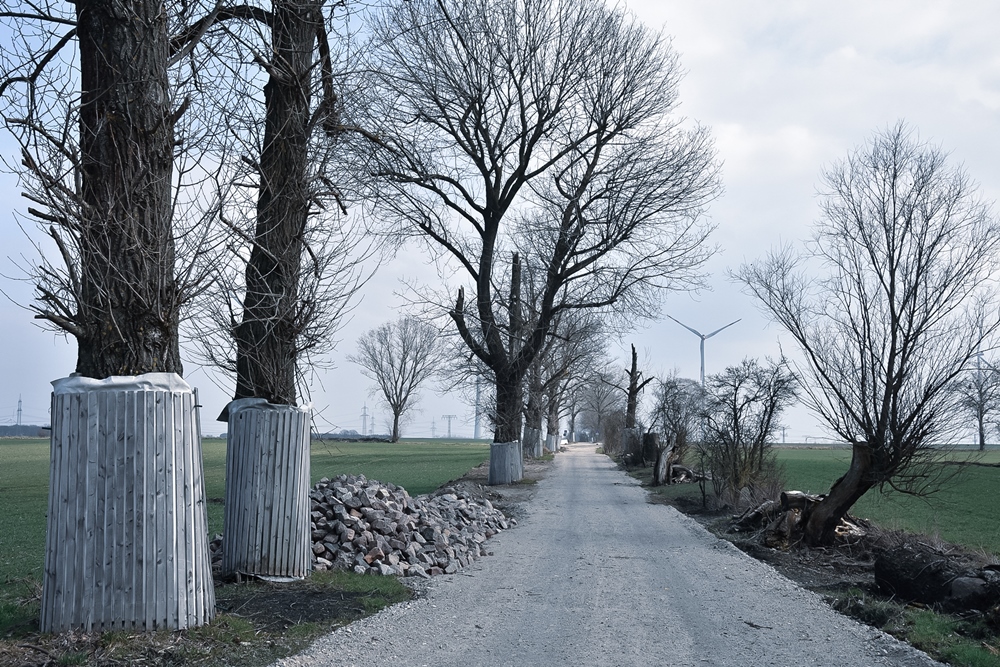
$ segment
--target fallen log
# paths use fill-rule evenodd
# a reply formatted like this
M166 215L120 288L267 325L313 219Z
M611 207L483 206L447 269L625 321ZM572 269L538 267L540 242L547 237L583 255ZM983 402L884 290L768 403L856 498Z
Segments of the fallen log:
M678 464L671 465L671 472L670 476L673 483L692 482L696 482L704 480L711 481L711 476L704 473L699 473L688 467Z
M758 530L768 523L772 521L775 515L780 509L778 503L769 499L757 506L748 509L741 514L734 517L729 527L728 532L750 532Z

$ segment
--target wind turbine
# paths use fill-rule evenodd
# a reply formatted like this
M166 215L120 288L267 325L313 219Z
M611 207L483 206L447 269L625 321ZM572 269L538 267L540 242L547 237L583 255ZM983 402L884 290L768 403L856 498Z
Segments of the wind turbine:
M708 334L704 334L683 323L669 315L667 315L668 318L679 324L686 329L698 336L700 339L701 373L701 382L704 389L705 385L705 341L719 333L725 329L741 321L741 318L726 325Z

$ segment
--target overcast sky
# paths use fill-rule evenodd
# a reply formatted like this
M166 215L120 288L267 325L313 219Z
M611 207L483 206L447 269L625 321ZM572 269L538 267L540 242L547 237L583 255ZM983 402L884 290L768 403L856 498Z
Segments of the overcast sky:
M624 3L650 26L663 27L672 38L687 74L680 86L681 113L712 128L723 167L724 195L710 207L710 218L718 226L714 240L722 249L710 264L712 290L695 295L664 294L663 311L706 333L740 317L742 321L706 343L707 373L713 373L746 357L793 352L791 344L726 277L726 269L761 255L777 243L805 240L818 213L819 170L866 140L874 131L902 119L948 151L980 183L986 200L995 200L1000 192L1000 45L994 33L1000 22L1000 2L855 1L834 3L727 0L631 0ZM358 334L398 315L400 278L433 280L434 272L419 255L407 254L381 267L364 291L364 298L338 336L340 344L330 360L337 368L316 372L312 388L318 429L359 428L365 401L382 423L386 415L366 393L370 383L343 357L353 351ZM5 299L0 302L3 353L0 357L0 424L15 422L19 394L23 400L23 423L48 422L49 381L69 374L75 366L75 343L34 327L30 315ZM675 368L684 376L698 378L698 338L665 318L620 341L622 347L611 350L624 362L629 342L636 342L648 371L661 374ZM25 208L12 176L0 176L0 273L11 278L21 275L13 261L34 252L11 213ZM404 436L429 436L433 422L439 436L446 431L445 413L460 416L451 425L454 436L472 435L472 409L456 398L427 392ZM225 429L213 420L228 399L231 381L218 388L209 373L188 361L184 376L202 391L204 432L215 434ZM786 418L789 442L824 435L809 413L797 409ZM21 304L30 298L30 286L0 277L0 288ZM10 139L1 138L0 153L13 158Z

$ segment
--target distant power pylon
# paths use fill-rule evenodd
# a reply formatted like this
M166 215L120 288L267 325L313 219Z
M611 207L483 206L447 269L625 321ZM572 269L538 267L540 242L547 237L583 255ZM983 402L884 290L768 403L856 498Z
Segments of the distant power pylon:
M458 416L456 415L451 414L447 415L443 415L442 418L448 420L447 437L449 440L452 436L451 428L452 420Z
M433 438L437 437L436 434L436 423L434 419L432 417L431 432L431 437Z
M361 433L363 435L367 435L368 433L367 427L368 423L368 409L365 403L361 415L362 422Z
M17 426L21 426L22 422L22 404L21 395L19 395L17 411Z

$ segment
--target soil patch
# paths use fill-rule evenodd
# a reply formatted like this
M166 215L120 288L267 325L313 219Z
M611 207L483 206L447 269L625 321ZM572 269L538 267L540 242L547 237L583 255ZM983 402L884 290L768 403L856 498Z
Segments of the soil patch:
M282 632L295 625L303 623L328 623L333 619L342 623L364 616L366 610L364 601L372 596L363 593L346 591L329 591L319 587L310 587L301 585L291 586L280 584L266 584L248 588L231 586L219 591L216 603L217 612L248 619L260 630L270 633Z

